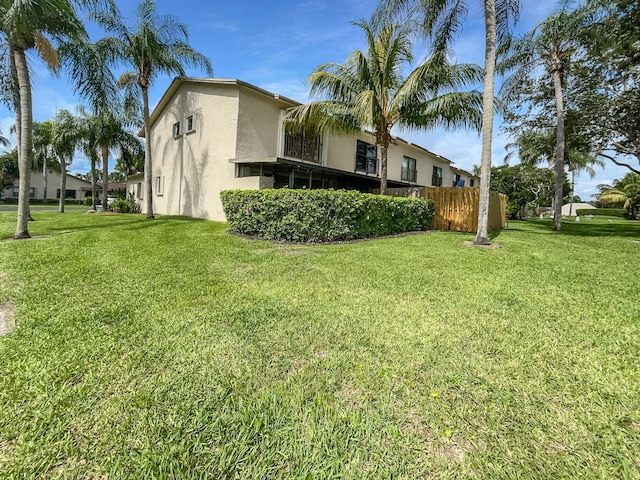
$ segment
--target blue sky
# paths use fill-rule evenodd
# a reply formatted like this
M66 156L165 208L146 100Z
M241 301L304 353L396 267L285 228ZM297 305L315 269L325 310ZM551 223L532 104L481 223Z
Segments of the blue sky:
M157 1L157 12L175 15L188 26L191 46L211 59L215 77L240 79L301 102L306 102L309 94L304 80L318 64L330 61L342 63L351 52L365 47L360 30L349 22L371 16L377 2L368 0L326 0L306 1L282 0L275 2L240 0L233 2L210 2L205 0ZM453 160L458 167L469 169L480 162L480 136L475 132L457 131L403 132L398 135ZM32 54L34 120L51 119L57 110L65 108L73 112L80 101L74 96L67 77L53 78ZM483 64L483 22L480 8L481 2L470 1L469 19L453 50L456 61ZM551 12L556 4L556 0L525 0L518 30L525 32ZM585 176L577 178L576 193L586 200L595 190L595 186L623 176L627 171L608 162L604 170L599 169L594 181ZM504 145L510 141L499 130L500 121L497 117L494 138L493 165L501 165L504 157ZM160 98L172 79L159 77L151 90L150 99L153 107ZM6 137L13 122L13 113L0 105L0 128ZM88 162L79 154L70 168L74 172L88 171ZM131 19L136 2L119 0L119 5L124 15ZM100 31L93 26L87 26L94 37ZM202 71L189 71L189 76L203 76ZM421 51L415 51L416 57L420 57Z

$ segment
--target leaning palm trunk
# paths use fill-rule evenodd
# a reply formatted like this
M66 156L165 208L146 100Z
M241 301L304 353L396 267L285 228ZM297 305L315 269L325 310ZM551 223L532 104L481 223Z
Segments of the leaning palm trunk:
M380 145L381 149L381 155L380 178L380 191L381 195L387 195L387 173L388 169L387 165L388 159L388 142L384 142Z
M480 190L478 224L478 229L474 244L479 245L491 244L488 238L488 226L490 185L491 155L493 121L494 84L496 57L496 21L495 0L484 0L485 17L486 39L485 64L483 100L482 141L481 170L480 175Z
M556 174L555 183L554 227L554 231L561 231L562 227L562 208L564 177L564 164L565 138L563 98L560 71L557 67L553 71L553 76L556 105L557 119L555 173Z
M108 208L108 162L109 152L108 147L101 147L102 160L103 166L103 191L102 189L103 194L102 201L103 211L106 212Z
M569 212L569 216L573 216L573 207L575 191L575 170L571 168L571 195Z
M144 168L145 190L146 214L146 218L150 219L154 218L152 195L152 168L151 145L151 137L149 113L148 91L148 87L142 87L143 101L143 118L145 129L145 163Z
M19 89L20 105L19 114L20 118L19 137L19 185L18 214L16 230L14 238L19 239L31 237L28 231L28 221L30 216L29 207L30 179L33 152L32 141L32 103L29 72L25 52L22 48L14 48L13 51Z
M60 191L59 206L59 210L58 208L59 213L64 213L65 208L66 190L66 161L62 155L59 159L60 163L61 171Z

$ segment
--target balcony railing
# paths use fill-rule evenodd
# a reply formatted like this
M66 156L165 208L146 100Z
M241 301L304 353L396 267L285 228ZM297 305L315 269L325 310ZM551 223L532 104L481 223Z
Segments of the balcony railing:
M321 163L322 158L322 144L320 136L309 136L285 134L284 151L283 153L285 157L288 157L315 163Z
M360 154L356 154L355 171L363 171L369 174L376 174L378 170L377 169L378 158L369 157L365 155Z
M417 178L417 170L408 168L409 167L402 167L401 174L401 179L402 181L406 181L411 183L415 183Z
M438 186L438 187L442 186L443 177L436 175L432 175L432 186Z

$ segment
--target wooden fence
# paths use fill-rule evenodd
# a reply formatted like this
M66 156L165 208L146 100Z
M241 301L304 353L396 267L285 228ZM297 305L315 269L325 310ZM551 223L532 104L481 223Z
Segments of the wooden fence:
M477 232L479 207L480 187L422 187L418 188L394 188L388 189L388 195L407 197L420 197L434 200L435 210L433 229L438 230L451 230L463 232ZM489 231L506 227L506 195L491 191L490 195L489 210Z

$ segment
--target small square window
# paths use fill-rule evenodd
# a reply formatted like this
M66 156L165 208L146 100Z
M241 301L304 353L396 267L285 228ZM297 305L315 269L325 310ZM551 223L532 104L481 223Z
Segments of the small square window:
M195 130L194 127L194 120L193 116L190 116L186 118L186 132L192 132Z
M181 125L180 122L177 122L173 124L173 137L175 138L179 137L182 133L181 129Z

